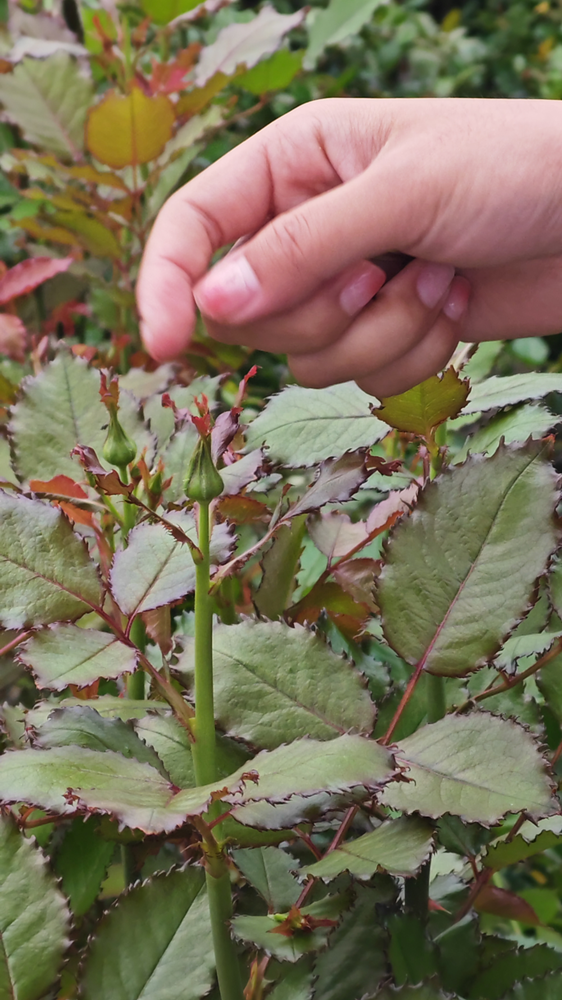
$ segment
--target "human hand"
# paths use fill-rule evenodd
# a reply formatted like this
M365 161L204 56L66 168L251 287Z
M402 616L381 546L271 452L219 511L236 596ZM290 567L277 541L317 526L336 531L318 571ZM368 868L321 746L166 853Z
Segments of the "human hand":
M459 339L473 341L555 333L562 327L562 110L558 102L456 99L378 100L332 100L312 102L290 113L238 146L170 198L157 220L145 252L137 293L146 347L158 360L174 357L186 347L195 322L195 299L211 334L218 339L288 354L292 371L302 383L317 387L354 378L366 391L385 396L402 391L444 367ZM417 258L382 288L386 275L369 260L389 250L399 250ZM214 251L248 234L252 235L207 273Z

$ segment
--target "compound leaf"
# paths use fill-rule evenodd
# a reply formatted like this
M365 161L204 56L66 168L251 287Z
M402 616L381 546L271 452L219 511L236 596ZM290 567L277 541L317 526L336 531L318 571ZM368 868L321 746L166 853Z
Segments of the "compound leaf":
M384 822L375 830L345 844L328 854L321 860L305 868L303 873L329 881L346 871L359 878L369 878L378 871L385 871L396 876L406 877L414 875L431 854L433 843L433 830L430 824L418 818L404 817Z
M69 914L66 902L47 866L47 862L40 850L20 833L10 818L1 816L0 824L0 996L16 1000L38 1000L46 994L56 978L65 951L69 943Z
M115 678L126 672L135 671L137 663L137 650L120 642L110 633L80 628L72 624L60 623L35 633L20 649L17 659L33 671L38 687L61 691L70 685L84 688L99 678Z
M323 741L349 731L370 734L374 724L375 708L360 675L348 661L334 653L323 639L299 625L292 627L280 622L268 623L247 620L235 626L219 625L213 632L215 683L215 713L222 729L257 746L272 749L280 744L307 735ZM194 640L187 640L188 644L177 668L194 672Z
M436 817L449 813L460 817L465 821L492 825L508 813L527 812L531 817L540 818L552 812L552 792L544 760L531 736L516 723L482 712L465 716L449 716L436 723L427 725L402 741L397 752L397 761L407 767L407 782L393 783L381 794L386 805L407 812L418 812L425 816Z
M48 624L61 619L77 619L100 601L101 594L97 571L82 542L73 532L68 521L59 510L38 501L0 491L0 623L4 628L18 629L28 625Z
M552 514L557 499L556 480L552 467L545 461L544 445L537 443L518 449L502 448L491 458L472 457L460 468L450 469L423 490L413 515L397 524L378 586L378 599L389 644L410 663L422 661L429 672L461 677L490 659L527 609L535 580L544 570L558 538ZM411 594L416 594L416 614L412 615Z
M199 1000L212 988L214 972L214 955L209 913L202 868L185 868L165 875L158 875L148 882L134 888L108 912L96 930L85 963L82 981L82 996L87 1000L174 1000Z

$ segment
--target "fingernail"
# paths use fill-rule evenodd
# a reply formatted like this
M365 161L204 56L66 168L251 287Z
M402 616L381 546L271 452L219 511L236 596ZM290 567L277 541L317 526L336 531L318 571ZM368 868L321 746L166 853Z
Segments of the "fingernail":
M194 291L195 301L202 312L215 319L234 323L243 320L249 312L249 307L260 291L260 284L253 269L245 257L241 254L230 259L226 258L215 266L202 280Z
M435 308L444 296L452 281L455 273L455 268L451 265L430 263L425 265L418 275L416 285L418 295L421 301L426 307L431 309Z
M341 293L339 301L342 309L348 316L354 316L362 310L372 299L380 289L384 281L385 276L380 269L370 265L354 277L345 287Z
M463 278L456 278L452 283L447 300L443 308L443 313L454 322L458 322L462 318L466 311L470 294L470 283Z

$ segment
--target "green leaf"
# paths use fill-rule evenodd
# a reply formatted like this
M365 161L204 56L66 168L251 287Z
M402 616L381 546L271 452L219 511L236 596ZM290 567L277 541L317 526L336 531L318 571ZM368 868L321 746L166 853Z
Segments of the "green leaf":
M315 480L302 497L294 503L284 517L292 517L320 509L327 503L344 502L352 497L368 477L363 454L350 452L337 459L329 459L321 464Z
M389 548L387 561L379 580L378 595L387 641L401 656L412 664L423 660L424 668L435 674L462 676L488 661L528 608L536 578L543 572L558 538L552 514L557 496L555 476L542 444L531 444L521 449L501 448L491 460L472 456L463 467L448 470L422 491L414 515L397 523ZM416 614L412 615L411 594L416 594Z
M522 635L516 634L510 637L504 644L500 652L494 661L494 666L498 669L511 671L520 659L530 656L538 657L551 648L555 641L562 636L562 632L552 632L545 632Z
M404 877L414 875L429 857L433 847L433 830L430 824L420 819L403 817L398 819L384 822L373 831L362 836L355 840L349 841L327 855L321 860L305 868L303 873L329 881L346 871L359 878L369 878L378 871L385 871L393 875Z
M203 376L193 379L189 386L174 385L170 387L168 394L179 409L188 409L194 415L198 414L194 399L203 393L207 396L211 410L216 406L218 390L224 377L220 375L215 377ZM174 434L175 426L174 414L171 408L162 406L162 395L158 392L147 399L143 407L145 418L149 425L152 434L156 437L159 451L163 450ZM177 433L184 433L193 425L188 424Z
M386 946L386 935L378 920L379 896L373 889L357 886L355 903L330 938L328 948L319 955L315 964L315 1000L347 1000L351 997L364 997L381 980L387 977Z
M84 76L75 60L63 52L57 52L44 59L24 58L11 72L0 77L0 99L10 120L14 121L22 131L25 138L42 149L56 153L66 159L78 160L84 147L84 127L87 110L92 100L93 90L90 80Z
M306 528L306 515L293 520L281 527L261 560L261 565L263 573L261 582L254 596L254 604L259 615L273 620L281 616L290 603L295 584L295 576L303 546L303 540Z
M451 996L442 992L435 986L422 984L415 986L403 986L396 989L391 986L389 986L376 993L373 998L368 998L368 1000L454 1000Z
M61 619L76 619L99 603L101 596L100 585L96 568L90 560L84 544L73 532L69 522L59 510L38 501L0 491L0 623L4 628L19 629L25 626L48 624Z
M266 902L270 911L277 912L288 911L296 902L303 888L291 873L298 867L298 863L284 851L276 847L269 846L255 849L238 850L233 852L233 860L244 876L257 890Z
M287 48L283 48L267 59L263 60L253 68L236 77L236 86L258 96L274 91L286 89L302 67L303 57L303 51L291 51Z
M80 993L86 1000L166 1000L198 1000L210 990L214 976L214 954L208 905L204 887L204 874L202 868L187 868L165 875L158 875L148 882L134 888L109 911L97 928L85 961Z
M192 788L196 785L191 750L191 744L187 732L171 714L150 714L138 719L134 724L134 728L141 740L156 751L173 783L180 788ZM247 760L250 755L238 745L217 733L216 757L217 771L221 778L229 776Z
M99 397L99 372L89 368L83 360L76 358L66 349L61 349L51 363L44 368L40 374L23 380L21 397L12 409L9 430L14 450L16 471L22 480L37 479L48 480L59 473L74 479L83 478L82 469L69 454L77 444L86 444L100 454L107 434L107 412ZM146 445L153 451L153 443L137 412L139 403L129 394L123 391L120 398L119 419L127 433L137 444L139 454Z
M382 799L389 807L436 818L450 812L466 821L492 825L508 813L526 812L533 818L543 817L553 811L551 788L544 760L531 736L516 723L479 711L468 716L448 716L435 724L427 725L401 742L395 758L407 768L408 782L392 783L382 794Z
M126 721L130 719L139 719L151 712L169 712L168 703L149 700L135 700L109 695L104 695L94 699L86 700L75 698L66 698L62 700L53 700L42 702L26 712L27 725L37 728L44 724L54 708L91 707L104 718L118 718Z
M190 11L197 7L201 0L142 0L141 5L144 12L150 18L157 24L162 25L166 24L182 14Z
M161 455L164 464L165 474L165 479L171 479L171 483L167 486L164 494L167 502L177 502L185 497L184 480L186 472L200 438L196 427L192 423L187 425L173 435Z
M270 459L288 467L313 466L331 457L338 457L349 451L371 446L388 434L388 426L371 415L369 405L374 400L354 383L346 383L319 390L290 386L271 398L265 408L250 425L246 434L246 452L265 444Z
M494 376L472 387L468 403L463 408L463 413L477 413L544 397L551 392L562 392L562 375L554 373L532 372L501 377Z
M268 995L268 1000L310 1000L312 993L312 976L309 959L305 958L298 963L283 967L283 978L274 987Z
M325 947L333 927L320 926L309 929L296 930L290 936L279 932L285 913L265 916L235 916L231 923L234 934L238 938L256 945L267 953L283 961L296 962L303 955L320 950ZM329 896L300 910L301 915L319 919L328 919L337 923L343 912L349 905L349 895L345 893Z
M499 869L512 865L557 846L562 843L562 816L553 816L534 823L526 822L516 836L510 841L503 839L488 846L482 860L484 866Z
M349 731L371 733L374 722L375 709L361 677L349 661L335 654L323 639L299 625L291 627L282 622L266 623L248 619L237 625L219 625L213 632L215 711L220 727L234 736L268 750L304 735L325 740ZM188 645L176 668L192 673L194 669L194 640L187 640Z
M314 68L319 57L328 46L336 45L350 36L358 33L370 20L375 10L383 4L385 0L331 0L326 10L316 10L315 15L309 30L309 42L304 63L304 68L309 70Z
M62 623L54 625L36 633L19 649L18 658L24 665L32 670L38 687L61 691L71 684L80 687L88 686L99 678L115 678L126 672L135 671L137 663L137 651L121 642L109 633Z
M388 928L390 935L390 943L388 951L388 956L396 983L401 986L408 982L419 983L424 979L429 978L437 972L437 954L435 946L428 938L425 927L421 920L412 914L408 913L393 914L388 921Z
M35 733L34 744L46 750L56 748L77 746L100 751L111 750L127 758L133 758L140 762L149 764L161 773L164 778L168 778L162 763L155 751L141 740L127 723L119 719L105 719L91 707L77 705L73 707L55 709Z
M381 406L373 410L374 415L398 430L415 434L426 439L431 437L436 427L448 418L455 417L466 403L470 387L468 380L462 380L452 366L440 376L435 375L402 394L381 399Z
M437 946L439 971L441 984L445 989L461 996L466 996L475 971L478 966L480 939L480 934L478 924L471 914L455 922L454 917L440 912L431 915L430 920L447 921L445 929L438 933L430 927L430 933ZM441 905L447 906L446 902L442 901ZM464 886L460 883L461 891Z
M292 14L285 15L277 12L271 5L266 4L256 16L246 23L231 23L219 32L215 41L203 49L195 69L194 82L197 87L203 87L217 72L231 77L239 67L252 68L263 58L270 55L278 49L287 33L301 24L306 15L306 10L299 10Z
M507 1000L507 998L531 1000L525 994L517 992L518 985L513 993L506 994L506 991L523 980L543 976L548 972L558 970L562 965L562 955L545 945L537 945L530 948L510 949L502 954L494 954L492 964L482 970L473 981L469 994L470 1000L479 1000L482 996L489 1000ZM548 994L544 992L534 994L538 1000L546 1000ZM550 978L559 986L562 981L562 977L558 974ZM553 992L550 996L559 998L560 994ZM540 981L542 987L549 979Z
M55 869L62 881L62 886L70 901L71 907L75 916L83 916L92 905L98 894L115 849L115 844L99 836L97 831L99 822L96 817L85 820L79 818L74 820L57 851L55 859Z
M533 980L527 980L516 985L513 990L504 996L503 1000L559 1000L562 992L562 973L556 973L539 979Z
M503 341L486 341L479 344L471 355L469 359L462 368L462 375L468 378L473 385L488 376L505 345ZM461 343L460 347L466 347L467 345Z
M133 615L169 604L184 597L195 588L195 566L188 545L175 539L161 523L149 525L141 524L129 533L127 548L117 553L114 559L110 575L110 582L113 595L123 614ZM222 562L229 555L233 542L229 527L225 523L214 526L211 541L211 560L213 564ZM197 545L197 529L193 514L176 511L165 516L168 521L178 527Z
M56 978L68 944L69 920L68 908L43 855L30 840L23 837L8 817L0 816L0 995L7 1000L38 1000L46 994Z
M456 454L454 460L455 464L459 464L464 461L469 453L473 455L479 453L487 455L494 455L503 437L505 444L517 442L524 443L530 438L537 440L545 436L549 430L559 422L559 418L541 405L524 404L516 409L499 414L477 430L474 434L468 437L460 451Z

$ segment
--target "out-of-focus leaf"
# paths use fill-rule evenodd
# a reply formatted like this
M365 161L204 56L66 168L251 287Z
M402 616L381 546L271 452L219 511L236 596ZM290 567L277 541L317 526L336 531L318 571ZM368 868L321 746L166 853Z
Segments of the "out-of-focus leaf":
M64 953L69 944L69 914L66 902L47 866L47 861L39 849L19 832L13 822L5 815L0 820L0 994L8 1000L38 1000L47 993L57 977Z
M19 296L26 294L53 276L66 271L73 261L71 257L63 258L35 257L23 261L8 270L0 280L0 305L4 305Z
M372 411L377 417L398 430L412 433L424 438L430 437L437 426L449 418L455 417L466 403L470 386L468 380L462 380L452 366L440 376L435 375L411 389L399 395L381 399L381 406Z
M370 20L375 10L384 3L384 0L331 0L326 10L315 10L314 19L309 29L309 42L305 57L304 65L305 69L313 69L319 57L328 46L334 45L359 32L364 25Z
M15 68L12 73L0 75L0 99L10 119L20 127L26 139L44 150L49 150L66 159L77 160L84 146L84 125L87 111L92 99L92 84L81 72L75 60L68 53L58 52L45 59L24 58Z
M524 404L514 410L504 413L500 413L469 437L454 459L456 464L463 462L469 453L474 454L480 453L488 455L494 454L503 439L506 444L517 442L523 443L530 438L537 440L546 435L548 431L558 423L560 419L543 406L528 404Z
M553 813L552 792L545 762L534 740L522 727L511 721L479 711L468 716L448 716L435 724L427 725L401 742L396 758L408 768L406 782L393 782L382 794L383 801L392 808L408 812L417 812L434 818L449 813L467 821L491 825L508 813L525 812L537 819Z
M562 989L562 973L555 973L538 979L532 980L527 979L523 982L517 984L514 989L504 996L504 1000L559 1000Z
M141 524L130 532L127 548L117 554L112 565L110 579L113 596L123 612L129 615L137 614L166 605L183 597L195 588L195 566L188 545L175 539L169 530L159 523L151 525ZM214 565L222 562L230 553L233 543L229 527L225 523L214 526L211 541L211 560ZM197 544L197 531L193 513L171 512L166 519L176 526Z
M396 876L406 877L414 875L430 855L433 845L433 829L428 822L417 818L404 817L384 822L373 831L346 843L328 854L321 860L305 868L304 873L328 881L347 871L358 878L369 878L378 871L385 871Z
M173 107L168 97L164 95L147 96L138 86L134 86L126 96L111 90L101 101L89 111L86 129L86 142L89 150L95 158L114 169L147 163L159 156L171 137L175 117Z
M367 889L357 886L355 903L352 909L345 914L341 923L330 937L328 948L317 956L314 969L316 1000L346 1000L350 997L363 997L375 988L376 984L387 976L386 950L386 935L378 920L378 893L371 888Z
M371 610L371 603L361 603L337 582L333 581L320 581L297 603L287 610L286 617L293 623L304 625L314 625L325 611L330 619L346 637L351 639L357 636L370 616ZM374 574L371 581L374 585Z
M253 68L236 77L236 85L258 96L274 91L286 89L302 67L303 57L302 51L293 51L283 48L267 59L260 62Z
M90 253L96 256L118 259L123 252L116 237L113 232L102 220L84 212L59 210L53 213L48 217L58 226L75 235L79 244Z
M399 523L395 531L377 590L387 641L409 663L421 662L432 673L462 677L495 655L502 641L526 612L535 580L544 571L558 536L552 516L557 496L556 479L541 444L533 443L521 449L501 448L491 460L472 456L462 467L447 471L423 490L413 516ZM410 595L416 591L416 614L412 617ZM524 546L525 560L519 557Z
M474 900L473 905L477 912L486 913L531 925L537 925L539 920L531 905L515 893L493 885L488 884L483 886Z
M184 13L192 10L198 6L201 0L142 0L141 6L144 12L154 23L162 25L168 23L175 18Z
M297 863L290 855L278 848L272 846L255 849L235 850L233 857L236 864L245 877L257 890L265 900L270 912L286 912L296 903L302 888L291 872L297 867Z
M248 22L231 24L221 30L214 43L203 49L195 69L195 82L198 87L202 87L217 73L232 75L241 65L250 70L263 58L275 52L280 46L285 35L303 22L307 11L301 10L289 15L279 14L271 5L267 4L260 11L258 15Z
M33 671L38 687L61 691L70 685L81 687L88 686L100 677L113 678L136 669L137 659L136 650L122 643L111 634L89 629L84 629L70 624L60 623L36 633L19 649L18 659Z
M473 352L470 358L463 366L461 371L463 376L469 378L472 385L481 381L488 376L501 352L504 346L504 341L486 341L479 344ZM459 347L463 348L468 345L460 343Z
M562 392L562 375L555 373L532 372L506 376L493 376L471 387L470 397L467 403L463 408L463 413L477 413L544 397L551 392Z
M266 623L248 620L233 626L219 625L213 632L215 702L216 717L222 730L257 746L270 749L305 735L327 740L348 731L371 733L374 722L375 708L360 676L350 662L333 653L325 641L300 626L290 627L283 622ZM191 639L177 667L192 673L194 668L194 645Z
M18 316L4 313L0 313L0 353L12 359L21 363L25 362L25 349L27 341L27 334L26 329L22 321Z
M392 915L388 922L388 928L390 935L390 942L388 950L388 956L396 983L401 986L408 982L419 983L424 979L428 979L437 973L437 950L434 943L429 939L423 922L411 913L406 912Z
M148 882L134 888L107 913L92 938L84 966L81 992L86 1000L129 1000L136 997L146 1000L163 1000L167 997L185 1000L198 1000L208 992L213 984L214 954L208 904L204 888L204 874L202 868L185 868L165 875L158 875Z
M60 512L49 505L0 491L0 624L5 628L21 628L27 625L47 624L62 619L76 619L99 602L101 595L97 571L84 546Z
M368 1000L455 1000L450 995L443 992L436 986L420 984L416 986L410 986L408 985L397 988L390 986L384 988L376 993L373 998L368 998Z
M288 467L312 466L331 457L338 457L348 452L371 446L388 433L388 426L371 415L368 405L374 401L353 382L318 390L291 386L271 398L264 409L250 425L246 433L246 450L252 450L264 444L269 458Z
M273 988L269 995L269 1000L310 1000L312 993L312 973L310 965L310 959L304 958L298 963L283 967L283 978Z
M329 459L321 464L317 476L302 498L296 501L285 516L285 518L297 516L319 509L328 503L346 501L355 493L368 477L363 453L348 453L337 459Z
M74 916L80 916L86 913L97 897L101 884L115 849L114 843L104 839L97 833L99 822L96 818L85 819L77 818L65 835L55 857L55 869L62 881L62 886L69 899Z
M282 933L283 917L287 917L287 913L264 916L235 916L232 922L232 928L236 937L256 945L279 960L295 962L303 955L320 950L326 946L330 934L349 905L349 898L345 893L327 897L300 910L302 917L313 922L312 927L295 930L294 933ZM328 921L328 926L323 925L323 921ZM289 920L293 912L289 910Z
M281 616L289 603L295 584L295 572L300 558L306 526L306 519L304 515L280 527L270 546L264 554L261 564L263 572L262 580L254 596L254 603L259 614L272 620Z

